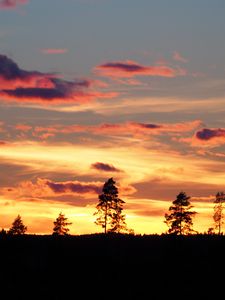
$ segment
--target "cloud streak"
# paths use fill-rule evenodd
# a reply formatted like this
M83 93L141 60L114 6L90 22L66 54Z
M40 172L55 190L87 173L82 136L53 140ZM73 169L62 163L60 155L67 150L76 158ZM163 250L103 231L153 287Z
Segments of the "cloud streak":
M195 131L202 127L203 123L199 120L195 120L193 121L169 124L171 123L148 123L136 122L112 123L102 123L95 125L72 124L68 125L59 124L55 124L43 126L37 126L30 123L18 123L12 126L8 126L3 124L0 126L0 130L3 138L9 141L12 139L14 141L19 139L20 141L29 139L34 140L39 140L43 141L51 137L53 142L67 141L69 134L71 142L77 135L80 139L81 134L84 134L89 139L95 138L95 136L104 137L106 141L115 137L122 137L127 138L131 137L144 140L150 137L158 137L166 135L175 140L181 142L190 142L191 137L185 137L186 134L190 133L193 135ZM97 162L91 167L99 170L112 171L114 166L109 165L103 162ZM10 130L10 135L6 134ZM120 170L116 168L118 172Z
M49 55L54 54L63 54L68 52L68 49L66 48L44 48L46 49L41 49L41 52L44 54L51 54Z

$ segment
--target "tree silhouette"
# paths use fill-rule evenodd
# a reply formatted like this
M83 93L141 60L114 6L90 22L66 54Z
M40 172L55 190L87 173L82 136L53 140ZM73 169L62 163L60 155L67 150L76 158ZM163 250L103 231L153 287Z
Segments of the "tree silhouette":
M177 196L176 200L172 201L173 205L169 207L169 212L171 213L166 213L165 216L165 222L169 228L168 233L180 235L190 234L194 232L195 232L192 228L193 224L192 219L192 217L197 213L193 211L189 211L192 207L189 200L190 198L191 197L187 196L185 192L180 192Z
M110 225L111 227L109 231L112 232L120 233L122 231L127 231L127 225L125 220L126 218L124 214L122 214L123 210L123 204L126 202L121 199L117 197L114 197L114 201L112 203L112 207L113 211L111 215Z
M7 234L7 232L3 227L1 231L0 232L1 237L2 236L6 236Z
M22 219L20 215L18 215L15 219L13 223L12 224L11 228L9 229L8 234L15 235L21 235L25 234L25 233L27 230L27 226L24 225Z
M216 198L214 202L215 203L214 210L213 218L215 223L215 229L218 230L218 234L221 234L221 232L223 221L223 204L225 201L225 196L224 192L219 192L216 194Z
M123 209L123 205L125 202L118 197L118 189L115 184L117 183L112 179L114 178L109 178L104 184L102 191L102 194L99 195L99 202L96 207L98 211L93 214L97 216L96 222L94 223L103 227L105 233L110 232L114 232L118 233L126 229L125 215L122 214ZM109 224L110 227L108 231L107 229Z
M53 235L68 235L69 233L69 228L66 227L72 224L71 222L67 222L68 218L64 217L66 216L60 212L59 215L53 223L54 224L53 231Z

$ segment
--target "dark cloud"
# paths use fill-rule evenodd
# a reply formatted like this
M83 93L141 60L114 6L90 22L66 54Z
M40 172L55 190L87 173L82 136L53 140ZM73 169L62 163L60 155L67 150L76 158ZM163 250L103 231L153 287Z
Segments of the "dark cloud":
M100 72L101 75L106 76L122 78L132 77L140 75L141 76L150 76L171 77L175 77L179 75L185 75L185 70L177 69L175 69L166 65L160 65L144 66L134 61L116 61L114 62L108 62L104 64L98 66L94 69L98 72Z
M121 170L117 168L112 165L110 165L105 163L99 162L97 162L93 164L92 163L91 168L102 171L109 172L121 172Z
M196 138L200 140L206 140L206 141L210 140L214 138L225 138L225 129L211 129L205 128L197 132L196 133Z
M101 192L102 188L103 187L98 185L100 184L90 183L71 182L61 183L57 183L50 181L46 181L46 184L53 192L58 193L79 193L83 194L88 193L94 193L98 194Z
M18 98L32 98L30 99L38 98L48 100L48 101L56 99L63 99L69 97L74 97L73 91L77 88L82 87L88 87L88 83L85 81L81 82L71 82L58 79L54 78L50 79L50 80L53 86L54 87L28 87L22 88L24 87L19 87L13 90L9 90L9 89L2 90L3 95L6 94L4 95L12 96ZM81 92L75 94L78 96L82 96Z
M128 72L133 72L137 73L141 72L146 71L146 67L133 63L132 64L130 63L116 62L110 62L105 64L104 64L100 66L101 68L110 69L117 69L122 70Z
M140 123L136 123L136 125L142 127L142 128L151 129L157 129L162 128L162 126L157 124L148 124Z
M0 77L4 78L6 80L13 80L18 79L25 80L29 79L33 76L40 75L41 73L34 71L26 71L18 67L18 65L12 60L5 55L1 55L0 53Z

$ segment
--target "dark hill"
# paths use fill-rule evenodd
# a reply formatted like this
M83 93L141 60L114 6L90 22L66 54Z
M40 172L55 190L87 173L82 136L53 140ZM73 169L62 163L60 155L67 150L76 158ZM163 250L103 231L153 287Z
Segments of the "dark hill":
M195 299L196 292L201 293L200 299L214 292L214 297L223 283L223 277L219 274L224 271L225 236L205 235L184 236L156 235L145 235L141 236L125 235L111 235L105 236L100 234L92 235L72 236L62 237L30 235L20 236L0 236L0 245L1 262L0 271L0 291L7 296L0 299L44 299L48 300L69 299L163 299L167 297L175 299Z

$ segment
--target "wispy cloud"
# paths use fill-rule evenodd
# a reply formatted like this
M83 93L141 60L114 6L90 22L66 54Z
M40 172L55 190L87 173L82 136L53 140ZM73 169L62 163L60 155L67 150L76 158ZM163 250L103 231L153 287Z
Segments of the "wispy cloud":
M186 63L189 61L181 55L178 51L174 51L173 54L173 58L175 61L184 62L182 63Z
M147 136L154 136L168 134L180 134L192 132L198 129L203 125L201 120L195 120L193 121L178 123L168 124L170 123L148 123L136 122L114 123L103 123L96 125L81 125L77 124L65 125L57 124L49 126L31 126L28 124L19 124L15 125L14 129L23 133L29 132L34 137L43 139L59 135L64 135L80 133L86 133L96 135L123 136L130 136L138 138L144 138ZM104 163L98 163L92 167L102 169L110 169L110 166Z
M41 49L41 52L44 54L63 54L68 52L68 49L66 48L44 48L46 49Z

